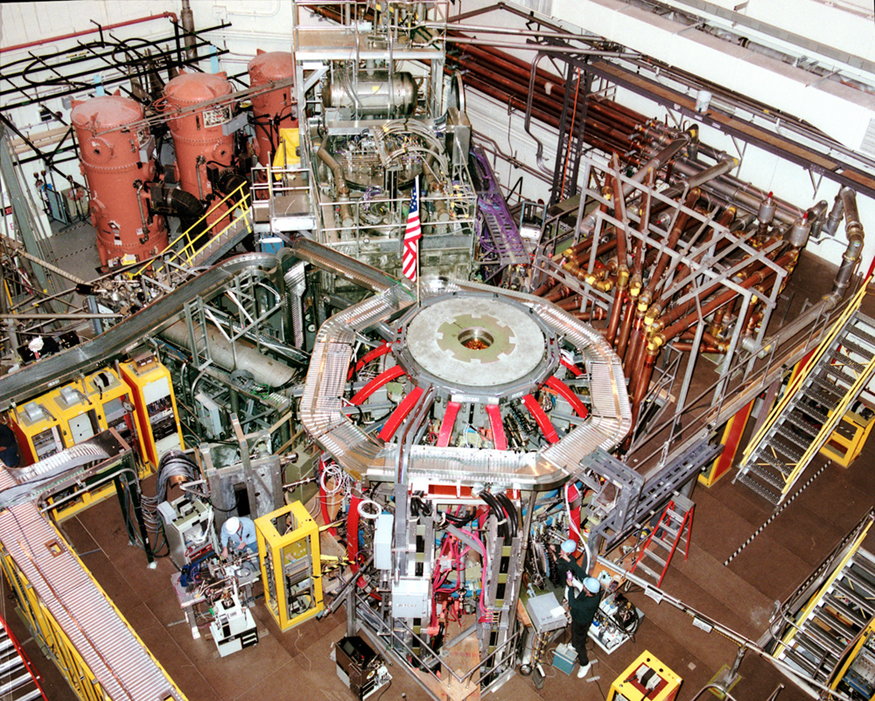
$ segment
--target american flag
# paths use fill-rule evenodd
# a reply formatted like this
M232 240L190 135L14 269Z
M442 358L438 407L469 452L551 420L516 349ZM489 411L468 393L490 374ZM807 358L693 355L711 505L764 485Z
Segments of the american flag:
M414 184L403 243L402 266L402 274L412 282L416 282L418 273L418 243L422 235L420 223L419 208L419 177L417 176Z

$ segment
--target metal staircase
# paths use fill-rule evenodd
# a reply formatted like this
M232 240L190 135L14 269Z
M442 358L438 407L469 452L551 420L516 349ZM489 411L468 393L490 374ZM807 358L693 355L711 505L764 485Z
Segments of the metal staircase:
M694 503L682 495L675 495L668 504L639 552L635 563L629 571L641 570L656 582L656 587L661 585L675 552L680 544L684 550L684 561L688 556L689 544L691 533Z
M759 433L753 438L743 454L742 461L735 479L776 505L782 502L798 478L827 441L850 407L875 373L875 321L858 311L866 290L864 286L822 342L805 371L794 380L779 403L775 405Z
M46 699L39 682L39 676L25 653L7 627L6 621L0 618L0 701L32 701L38 699Z
M531 263L531 257L519 232L519 228L508 210L507 203L500 190L488 160L483 152L478 148L474 148L471 153L476 166L479 178L482 183L482 189L478 189L478 209L483 225L480 241L482 249L497 258L498 268L503 269L508 266L525 265Z
M801 617L790 630L776 650L775 657L786 661L809 677L822 684L826 684L845 655L848 648L871 622L875 613L875 563L861 551L833 574L802 613Z

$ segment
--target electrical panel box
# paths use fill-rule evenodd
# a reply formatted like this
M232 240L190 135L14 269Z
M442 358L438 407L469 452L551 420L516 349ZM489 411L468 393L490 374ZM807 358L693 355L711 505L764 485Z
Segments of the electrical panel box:
M142 431L138 427L128 387L112 368L104 368L73 382L57 388L25 404L10 411L11 423L22 452L21 465L29 465L89 439L110 428L116 430L121 439L143 454L141 438ZM65 501L65 505L55 511L56 520L61 521L112 494L115 488L112 482L103 488L88 492L75 501ZM148 476L151 471L146 467L140 470L140 478Z
M284 507L254 520L266 603L269 611L283 632L317 615L324 608L321 575L321 559L318 526L301 502L296 501Z
M392 583L392 615L396 618L428 618L430 614L431 599L430 592L430 580L425 577L400 577L397 582Z
M143 439L144 458L157 467L161 457L167 451L185 449L178 417L178 412L169 372L152 354L147 353L119 366L122 378L130 389Z
M9 417L20 448L22 465L28 465L51 456L65 448L61 434L60 423L39 398L24 405L10 410Z
M656 658L648 651L644 651L611 685L606 701L672 701L676 698L682 682L681 678Z
M210 528L213 513L212 508L194 496L185 495L171 502L163 502L158 505L158 510L163 522L172 561L180 569L190 562L189 553L200 552L212 541L212 532Z
M388 570L392 568L392 543L394 523L394 516L391 514L380 514L376 520L373 544L374 560L374 566L379 569L384 570Z
M258 643L257 627L254 618L248 608L242 605L237 595L233 594L222 598L215 602L212 609L214 619L210 624L210 630L220 656L223 657Z
M539 633L552 631L565 627L568 623L565 609L561 606L554 593L550 592L542 595L531 597L526 601L525 606L534 627Z
M571 674L577 662L578 654L568 643L558 645L554 651L553 662L553 667L563 672L567 675Z

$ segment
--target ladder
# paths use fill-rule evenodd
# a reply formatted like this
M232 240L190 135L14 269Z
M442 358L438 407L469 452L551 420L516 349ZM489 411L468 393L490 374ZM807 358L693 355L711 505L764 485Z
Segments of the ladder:
M858 553L832 576L814 597L776 650L775 658L785 660L804 674L822 684L826 684L844 657L847 649L870 624L875 614L875 562Z
M761 429L745 450L741 464L734 480L746 486L775 505L781 503L799 477L831 436L851 405L865 388L875 373L875 321L858 311L866 290L864 286L821 343L808 366L787 389L784 396L775 406Z
M5 701L32 701L38 699L47 700L38 681L39 677L36 671L32 666L26 654L20 647L12 634L8 630L6 621L0 618L0 700Z
M634 573L639 568L656 582L657 588L661 585L674 554L680 544L684 546L684 560L687 560L691 533L694 505L692 501L681 495L675 495L671 499L643 545L630 572ZM662 552L652 549L651 545L657 546ZM645 558L650 562L644 563Z

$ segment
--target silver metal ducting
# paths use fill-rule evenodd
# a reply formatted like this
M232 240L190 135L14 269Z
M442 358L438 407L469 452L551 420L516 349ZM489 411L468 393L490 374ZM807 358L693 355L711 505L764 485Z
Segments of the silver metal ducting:
M422 280L420 292L422 307L436 298L454 294L475 296L487 294L496 299L504 299L529 311L542 326L569 344L583 356L590 383L592 402L590 415L556 443L537 451L519 452L504 450L414 445L404 451L405 470L398 470L402 458L400 443L388 442L366 433L343 413L348 369L353 358L358 333L415 306L415 295L407 285L401 283L340 312L327 321L318 332L301 404L301 420L307 432L351 474L381 481L393 481L399 473L408 479L421 478L446 480L467 484L482 482L502 482L520 488L548 489L563 483L585 455L598 447L611 450L624 439L631 427L631 414L620 362L613 350L597 331L552 304L536 297L482 285L438 278Z

